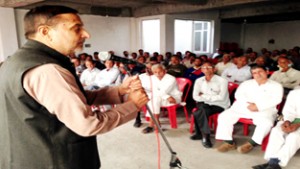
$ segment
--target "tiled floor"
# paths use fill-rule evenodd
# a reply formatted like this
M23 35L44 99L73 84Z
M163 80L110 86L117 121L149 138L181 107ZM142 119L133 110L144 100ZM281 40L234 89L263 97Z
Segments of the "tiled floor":
M142 128L146 126L145 124L140 128L133 128L133 121L132 121L108 133L98 136L98 141L99 149L102 165L101 169L170 169L169 163L171 158L171 154L161 136L159 138L160 144L158 152L158 140L155 133L147 134L141 133ZM218 153L215 148L222 142L212 139L215 144L213 148L209 149L206 149L202 146L200 141L193 141L189 139L189 124L186 122L184 117L178 117L178 129L170 129L168 118L161 118L163 128L167 129L164 133L174 152L176 153L182 164L182 169L251 169L251 166L264 163L263 155L264 153L259 146L249 153L247 154L240 154L236 151L232 151L227 153ZM234 137L238 145L242 144L250 137L243 136L242 131L242 125L237 124L235 128ZM300 166L300 153L298 152L285 169L298 169ZM160 162L158 160L159 152L160 152ZM252 132L254 126L249 128Z

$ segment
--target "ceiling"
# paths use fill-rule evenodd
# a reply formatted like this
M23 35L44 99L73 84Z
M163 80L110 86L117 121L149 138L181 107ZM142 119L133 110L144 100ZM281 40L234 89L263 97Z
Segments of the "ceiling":
M239 23L251 23L268 22L292 20L300 20L300 0L0 0L0 7L9 7L19 9L27 9L41 5L65 5L77 9L82 14L87 14L107 16L126 17L139 17L164 14L198 13L213 10L219 10L219 17L222 22Z

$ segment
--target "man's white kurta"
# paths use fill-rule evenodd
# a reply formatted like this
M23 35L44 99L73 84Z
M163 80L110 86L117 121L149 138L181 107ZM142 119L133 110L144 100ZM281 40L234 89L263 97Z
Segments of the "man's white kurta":
M150 86L148 85L150 87L151 93L149 97L150 101L149 100L148 105L153 114L159 114L160 112L160 107L163 106L168 106L173 104L169 103L167 99L171 96L176 100L176 104L181 102L182 92L178 90L178 85L175 77L171 75L167 74L165 74L163 78L160 81L155 75L151 75L150 84ZM148 112L147 115L148 117Z
M280 121L272 130L270 135L268 144L265 155L265 159L269 160L271 158L277 158L281 161L279 163L282 167L286 166L288 162L294 155L300 147L300 128L299 128L295 131L288 134L283 132L281 128L283 121ZM282 113L284 117L284 120L289 120L287 121L293 122L296 118L300 118L300 106L299 102L300 96L300 89L295 89L297 90L292 90L287 97L287 99L284 107Z
M235 96L236 100L231 107L220 114L218 120L218 126L216 135L216 139L225 140L232 140L232 135L234 124L241 118L245 118L252 119L256 127L252 138L257 144L261 144L264 137L268 134L272 127L273 127L277 112L276 106L281 102L283 95L283 88L280 84L276 82L271 80L267 80L265 84L260 85L253 79L244 82L238 87ZM255 112L250 111L247 107L251 103L255 103L259 111Z

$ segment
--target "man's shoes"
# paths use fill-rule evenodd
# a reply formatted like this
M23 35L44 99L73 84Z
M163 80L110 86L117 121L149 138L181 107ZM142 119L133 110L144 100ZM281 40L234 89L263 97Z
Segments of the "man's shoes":
M265 164L255 165L257 166L252 166L253 169L266 169L266 167L270 164L268 163L263 163Z
M207 139L202 139L202 145L206 148L211 148L212 147L212 143L211 143L210 139L209 139L205 138Z
M138 128L143 124L139 121L135 121L134 125L133 126L137 128Z
M278 165L280 164L272 164L266 163L264 164L258 165L251 167L254 169L280 169L282 168Z
M250 152L253 148L254 146L248 142L247 142L241 146L239 146L237 150L239 153L243 153L244 154Z
M236 148L236 144L235 143L231 144L224 142L224 143L220 145L217 149L219 152L226 152L231 150L235 150Z
M142 130L142 133L146 134L150 133L154 131L154 128L153 127L149 127L149 126L145 128Z
M281 169L280 165L278 164L270 164L264 169Z
M192 140L201 140L202 139L202 135L196 134L193 135L189 138Z

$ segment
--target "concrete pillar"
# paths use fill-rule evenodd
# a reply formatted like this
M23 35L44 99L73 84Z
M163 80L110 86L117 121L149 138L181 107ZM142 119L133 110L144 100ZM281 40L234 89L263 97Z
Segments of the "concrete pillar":
M0 62L5 60L8 56L13 54L18 48L18 44L16 28L16 24L15 20L14 9L10 8L4 8L0 7Z

